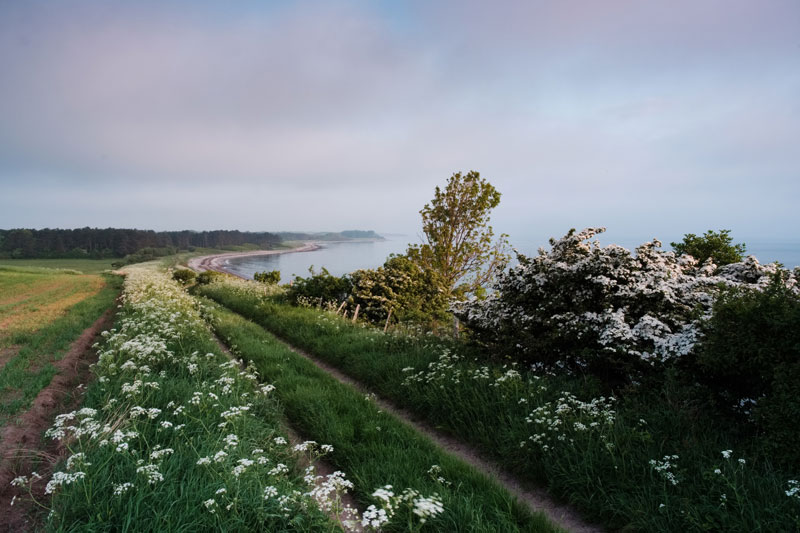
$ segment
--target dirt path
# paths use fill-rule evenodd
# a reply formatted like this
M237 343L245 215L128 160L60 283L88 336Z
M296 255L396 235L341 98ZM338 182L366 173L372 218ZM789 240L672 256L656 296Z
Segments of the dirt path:
M542 512L553 522L568 531L579 533L599 533L606 531L601 527L586 521L575 510L555 500L543 489L532 488L512 475L504 471L497 465L482 458L477 450L439 431L409 412L394 405L375 395L375 402L384 410L399 418L452 454L473 466L498 482L534 512ZM308 360L343 384L349 385L365 394L371 394L370 390L359 382L351 378L332 366L276 337L291 350Z
M304 252L315 251L321 247L314 243L305 243L304 245L296 248L285 250L260 250L248 252L235 252L211 255L192 258L188 261L188 267L196 271L215 271L227 273L239 277L244 278L228 270L226 266L229 259L235 258L268 255L275 255L287 253Z
M53 363L58 371L48 386L41 390L29 409L7 424L0 432L0 531L21 532L35 530L35 525L28 516L35 506L27 497L20 498L21 490L10 485L10 481L20 475L29 475L34 468L40 475L47 477L63 452L53 441L43 443L42 434L50 427L56 414L76 408L82 400L85 385L90 377L90 366L97 354L90 348L101 332L111 326L115 306L107 311L72 343L63 358ZM38 499L44 499L44 484L43 480L34 485L33 495ZM15 495L17 501L10 505Z

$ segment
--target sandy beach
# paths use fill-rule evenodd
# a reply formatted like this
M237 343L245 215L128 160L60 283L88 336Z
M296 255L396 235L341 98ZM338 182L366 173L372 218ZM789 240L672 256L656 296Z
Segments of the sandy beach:
M199 272L211 270L226 273L244 278L226 269L227 261L234 258L282 254L289 253L314 251L321 247L317 244L309 242L302 246L291 249L273 250L258 250L246 252L233 252L196 257L189 260L188 263L189 268Z

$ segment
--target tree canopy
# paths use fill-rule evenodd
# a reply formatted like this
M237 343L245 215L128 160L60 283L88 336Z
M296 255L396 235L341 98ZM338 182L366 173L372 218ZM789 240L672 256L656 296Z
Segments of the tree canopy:
M487 284L507 262L509 256L504 252L507 246L506 235L502 235L495 242L493 230L489 223L490 211L499 204L501 193L477 172L471 171L464 175L459 172L452 175L444 189L436 187L433 200L421 210L425 243L421 245L410 245L407 253L408 257L427 271L435 272L441 278L446 295L471 293L480 295Z
M731 230L724 229L717 232L710 230L700 236L693 234L685 234L681 243L670 243L677 255L688 254L695 258L700 265L710 258L718 266L734 263L742 261L746 248L744 243L732 244Z

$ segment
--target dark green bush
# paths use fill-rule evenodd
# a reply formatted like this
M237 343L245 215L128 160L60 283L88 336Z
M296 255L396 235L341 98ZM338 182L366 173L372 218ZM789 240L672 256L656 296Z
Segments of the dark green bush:
M800 449L796 446L800 438L800 426L796 422L800 417L800 295L789 289L777 275L771 284L762 291L750 289L729 290L719 298L714 307L714 314L705 327L705 338L691 363L695 378L711 396L712 400L721 411L741 417L758 436L773 458L800 465Z
M352 302L361 306L362 316L374 323L383 325L390 313L394 322L413 322L425 326L448 320L448 310L447 288L440 275L435 270L424 270L417 264L404 255L393 255L378 269L362 269L351 274L352 284Z
M734 263L741 262L747 249L744 243L732 244L732 239L730 235L730 230L721 230L717 232L710 230L700 236L693 234L685 234L683 240L679 243L670 243L677 255L686 254L693 256L701 264L710 258L718 266Z
M219 272L213 271L202 271L197 277L197 283L201 285L205 285L213 282L225 276L225 274Z
M280 282L281 276L280 271L276 270L271 271L257 272L254 275L254 280L260 282L268 284L276 284Z
M184 285L191 283L195 279L197 275L193 270L187 269L178 269L173 272L173 279Z
M352 289L352 283L348 275L339 277L331 275L327 269L323 267L320 273L315 272L313 266L308 269L311 275L307 278L296 276L288 288L287 295L288 300L294 304L298 304L298 299L303 298L311 300L320 300L324 302L342 302L348 297Z

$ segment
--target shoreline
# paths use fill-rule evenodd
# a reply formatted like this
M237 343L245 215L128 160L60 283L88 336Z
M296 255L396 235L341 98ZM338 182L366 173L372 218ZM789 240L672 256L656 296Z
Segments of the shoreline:
M259 250L244 252L231 252L197 257L189 259L187 263L189 268L198 272L207 271L215 271L224 273L238 277L242 279L250 279L232 272L226 269L227 260L235 258L258 256L300 252L308 252L317 250L321 248L319 244L312 242L308 242L300 246L292 249L274 250Z

